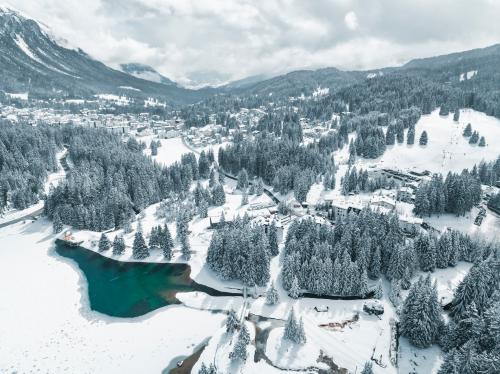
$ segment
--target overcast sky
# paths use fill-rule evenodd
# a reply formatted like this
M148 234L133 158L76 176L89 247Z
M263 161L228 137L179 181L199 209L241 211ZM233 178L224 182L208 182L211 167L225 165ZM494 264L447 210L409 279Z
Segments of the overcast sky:
M247 0L4 0L7 4L50 26L55 34L67 40L71 46L78 46L94 57L113 67L126 62L138 62L150 65L169 78L185 84L189 79L214 83L260 74L275 74L297 69L333 66L344 69L366 69L401 64L415 57L424 57L485 46L500 42L500 0Z

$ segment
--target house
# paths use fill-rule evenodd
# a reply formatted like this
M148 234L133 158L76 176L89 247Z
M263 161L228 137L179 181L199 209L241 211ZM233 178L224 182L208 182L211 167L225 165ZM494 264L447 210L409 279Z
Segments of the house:
M370 203L370 207L374 208L374 210L377 210L377 208L382 208L385 210L391 211L395 210L396 205L396 201L392 198L387 196L381 195L376 195L371 198Z
M403 231L406 232L410 232L410 233L418 229L422 225L423 221L421 218L408 216L400 216L399 218L400 222L400 226Z
M397 198L399 201L410 203L414 202L414 198L415 198L414 194L414 190L410 187L406 186L405 187L401 187L398 191Z
M336 201L331 203L332 208L331 213L333 220L344 220L348 215L348 214L352 212L358 214L362 209L362 205L356 202L342 201Z

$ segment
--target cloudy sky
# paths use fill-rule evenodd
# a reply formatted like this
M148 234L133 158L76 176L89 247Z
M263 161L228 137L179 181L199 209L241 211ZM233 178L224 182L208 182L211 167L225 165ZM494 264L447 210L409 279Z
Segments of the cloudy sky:
M182 83L194 82L215 83L261 74L271 75L297 69L333 66L344 69L365 69L401 64L415 57L423 57L480 47L500 42L500 0L242 0L4 0L7 4L50 26L55 34L67 40L71 46L78 46L94 57L114 67L125 62L138 62L150 65L169 78Z

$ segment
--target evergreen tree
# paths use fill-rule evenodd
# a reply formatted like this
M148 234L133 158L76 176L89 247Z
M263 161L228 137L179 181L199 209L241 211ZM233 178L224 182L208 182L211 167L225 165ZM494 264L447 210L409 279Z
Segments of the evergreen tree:
M441 308L438 301L436 287L431 285L430 277L428 275L425 279L421 277L411 288L404 302L400 321L401 331L402 335L408 338L412 344L420 348L424 348L428 347L437 341L443 323L441 313Z
M374 292L374 298L379 299L381 299L383 296L383 290L382 285L380 279L377 283L377 285Z
M470 123L469 122L464 130L463 135L465 137L470 137L472 134L472 127Z
M361 374L373 374L373 371L372 364L369 360L368 362L366 362L361 372Z
M278 303L279 301L279 296L277 291L274 285L274 283L271 283L271 285L267 292L266 293L266 304L269 305L274 305Z
M245 324L243 323L239 333L238 338L235 345L233 350L230 354L230 360L234 361L238 360L245 361L247 357L247 347L250 341L250 336L247 328Z
M63 224L58 213L56 212L55 212L52 218L53 230L54 233L58 233L62 231L63 227Z
M111 243L105 234L103 233L100 238L99 242L98 247L99 252L103 252L109 250L111 247Z
M298 299L300 294L299 288L298 281L297 277L294 277L289 291L289 296L294 299Z
M246 189L248 186L248 174L246 170L247 169L243 169L238 173L237 180L237 188L241 190Z
M268 240L270 252L271 256L275 256L279 254L278 234L278 230L274 221L269 225L268 232Z
M241 205L242 206L247 205L248 203L248 195L246 189L244 189L242 194Z
M225 193L222 185L220 184L216 184L212 189L212 200L214 205L219 206L223 205L226 201Z
M413 145L415 140L415 126L413 125L414 126L410 126L407 133L407 144L409 145Z
M460 117L460 112L458 108L457 108L454 113L453 120L453 121L458 122Z
M149 255L149 250L147 246L143 236L142 231L138 230L135 234L132 250L134 259L143 259L148 257Z
M209 186L210 188L214 187L217 182L216 179L215 174L215 170L213 167L210 172L209 179Z
M152 140L150 144L151 154L153 156L157 156L158 152L158 145L156 141L154 140Z
M226 325L226 332L230 334L231 334L236 330L239 328L240 324L235 311L231 309L226 320L225 327Z
M187 238L186 236L182 241L181 239L181 249L182 257L186 260L190 260L191 256L191 249L188 236Z
M474 131L471 136L469 140L469 144L477 144L479 140L479 133L476 131Z
M122 235L116 235L113 242L113 255L119 256L119 255L123 254L123 253L125 249L125 244L124 239Z
M162 250L164 256L167 261L170 261L172 256L172 250L174 246L174 243L169 230L167 224L165 224L161 232L161 236L160 247Z
M303 324L302 317L298 323L295 314L293 307L286 322L283 338L291 341L296 344L303 344L306 342L306 338Z
M425 146L423 145L427 145L428 141L428 136L426 131L424 130L421 135L419 140L419 144Z
M483 147L487 146L486 145L485 141L485 137L483 136L482 135L479 141L478 146Z

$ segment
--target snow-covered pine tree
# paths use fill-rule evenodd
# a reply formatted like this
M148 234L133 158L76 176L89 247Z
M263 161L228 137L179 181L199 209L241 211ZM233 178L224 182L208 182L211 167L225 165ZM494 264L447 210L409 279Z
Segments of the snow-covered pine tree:
M105 234L103 233L100 238L99 242L98 247L99 252L103 252L109 250L111 247L111 243Z
M284 333L283 338L291 341L297 344L303 344L306 342L306 338L303 323L302 318L298 322L295 313L293 306L289 315L289 316L285 325Z
M276 305L279 301L279 296L277 291L274 285L274 282L272 282L269 289L267 290L266 295L266 304L269 305Z
M172 256L172 249L174 246L173 240L169 230L167 224L165 224L162 229L161 232L160 248L161 248L163 252L163 254L166 260L170 261L170 260Z
M137 231L135 234L132 250L133 252L133 258L136 259L143 259L148 257L149 255L149 250L147 246L141 231Z
M271 256L275 256L279 254L278 234L278 230L274 221L269 225L268 232L268 238L270 253Z
M300 294L298 280L296 276L294 276L289 292L289 296L294 299L298 299Z
M436 287L431 285L430 275L425 278L420 277L418 281L411 287L407 297L404 302L400 320L401 331L402 335L408 338L412 344L420 348L426 348L436 342L443 324L441 313L441 307L438 301Z
M369 361L365 362L365 363L361 372L361 374L373 374L373 371L372 362Z
M113 255L119 256L119 255L123 254L123 253L125 249L125 244L124 239L122 235L116 235L113 242Z
M419 144L423 146L426 145L427 145L428 141L428 136L426 131L424 130L421 135L419 140Z
M228 314L225 325L226 327L226 332L230 334L231 334L236 330L239 328L240 324L237 316L235 310L231 309Z
M247 328L245 324L243 323L240 330L236 343L233 350L229 355L231 360L234 361L238 360L245 361L247 357L247 346L250 341L250 336Z
M53 214L52 220L53 230L54 233L58 233L62 231L63 227L63 224L57 211Z

